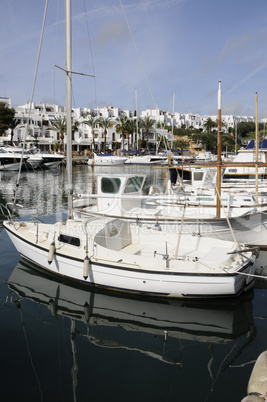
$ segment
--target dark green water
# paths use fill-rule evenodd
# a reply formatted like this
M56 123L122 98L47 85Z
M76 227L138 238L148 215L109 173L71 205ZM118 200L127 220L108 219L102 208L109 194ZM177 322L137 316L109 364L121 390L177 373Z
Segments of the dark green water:
M1 397L3 401L127 401L187 401L238 402L246 395L247 384L254 362L259 354L267 348L267 291L259 286L244 297L235 300L200 302L180 301L167 303L156 301L126 298L72 287L67 283L61 283L44 276L22 261L0 225L0 315ZM20 213L22 219L37 215L46 221L52 221L65 214L67 184L65 170L57 170L23 173L18 194L18 202L24 206ZM74 167L74 186L76 191L85 192L91 190L91 169L86 166ZM15 185L16 173L0 173L0 196L3 203L11 200ZM152 183L163 184L165 171L145 167L131 167L123 168L128 172L137 170L148 174L147 187ZM109 172L111 168L95 168L96 172Z

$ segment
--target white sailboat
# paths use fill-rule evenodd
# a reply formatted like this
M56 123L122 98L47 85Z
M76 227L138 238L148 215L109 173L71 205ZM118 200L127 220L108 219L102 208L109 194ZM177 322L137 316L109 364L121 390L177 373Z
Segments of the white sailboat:
M71 144L71 33L70 0L66 0L66 104L67 126L67 164L69 181L68 204L68 219L54 224L47 224L35 222L8 221L4 222L5 229L22 257L34 263L39 267L55 275L84 284L123 292L170 298L199 298L230 297L242 294L253 286L257 252L233 241L229 242L190 235L182 235L180 230L167 234L152 227L139 226L139 222L113 218L101 218L92 217L80 220L73 220Z

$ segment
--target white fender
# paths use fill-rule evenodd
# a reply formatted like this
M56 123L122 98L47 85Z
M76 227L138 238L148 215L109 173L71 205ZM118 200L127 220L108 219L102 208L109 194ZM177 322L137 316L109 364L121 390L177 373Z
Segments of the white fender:
M88 278L89 269L90 265L90 260L88 256L87 255L84 259L83 268L83 276L85 280Z
M50 245L48 257L48 263L51 264L53 260L56 249L54 240Z

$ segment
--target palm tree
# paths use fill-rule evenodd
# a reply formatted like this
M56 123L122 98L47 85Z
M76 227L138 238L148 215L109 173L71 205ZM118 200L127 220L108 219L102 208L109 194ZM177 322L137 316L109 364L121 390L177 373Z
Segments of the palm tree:
M133 146L133 136L136 131L136 120L132 119L128 119L126 123L126 132L128 140L128 151L129 149L129 136L131 136L131 146Z
M148 143L149 135L151 132L154 125L156 121L155 119L148 116L144 117L146 118L141 119L140 124L140 125L144 130L146 138L146 149L148 149Z
M94 113L90 113L88 116L90 117L82 122L90 127L91 127L92 134L93 146L93 153L95 149L95 143L94 130L96 126L96 125L100 123L100 118L97 118L97 115Z
M74 134L77 130L78 132L78 128L80 124L78 121L75 121L72 125L72 131L71 129L72 133L72 140L74 140Z
M48 131L52 130L57 132L57 139L61 141L61 150L63 153L64 149L64 135L66 132L67 127L66 118L64 117L58 117L57 120L54 121L50 124L52 125L48 127L47 130Z
M112 119L107 117L108 118L103 117L99 119L100 126L103 128L104 128L104 153L106 149L106 137L108 128L113 124L113 120Z
M66 134L67 127L66 118L64 117L58 117L58 119L52 122L52 126L50 126L45 130L49 131L50 130L57 131L58 135L58 141L60 138L61 142L61 151L64 151L64 134ZM72 134L72 140L74 140L74 134L77 130L80 123L76 121L74 124L72 121L72 130L71 128ZM34 134L35 139L37 140L37 139Z
M11 130L11 146L13 142L14 130L19 123L21 121L17 120L19 119L13 118L10 123L9 127Z
M122 133L122 149L124 149L124 135L126 134L127 130L127 124L128 118L125 116L115 119L118 121L118 122L116 126L116 130L118 133Z
M217 123L215 122L210 118L208 118L206 122L203 125L203 127L207 130L210 135L211 133L211 129L217 126Z

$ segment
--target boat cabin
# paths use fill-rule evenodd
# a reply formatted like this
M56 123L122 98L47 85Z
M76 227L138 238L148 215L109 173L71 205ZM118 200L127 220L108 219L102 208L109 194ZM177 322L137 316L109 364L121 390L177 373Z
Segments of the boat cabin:
M119 175L99 175L97 179L97 193L98 197L97 202L97 212L103 212L107 213L109 211L113 214L123 214L123 211L127 211L133 208L141 208L141 198L139 198L143 193L143 188L146 177L146 175L128 174L121 174Z

